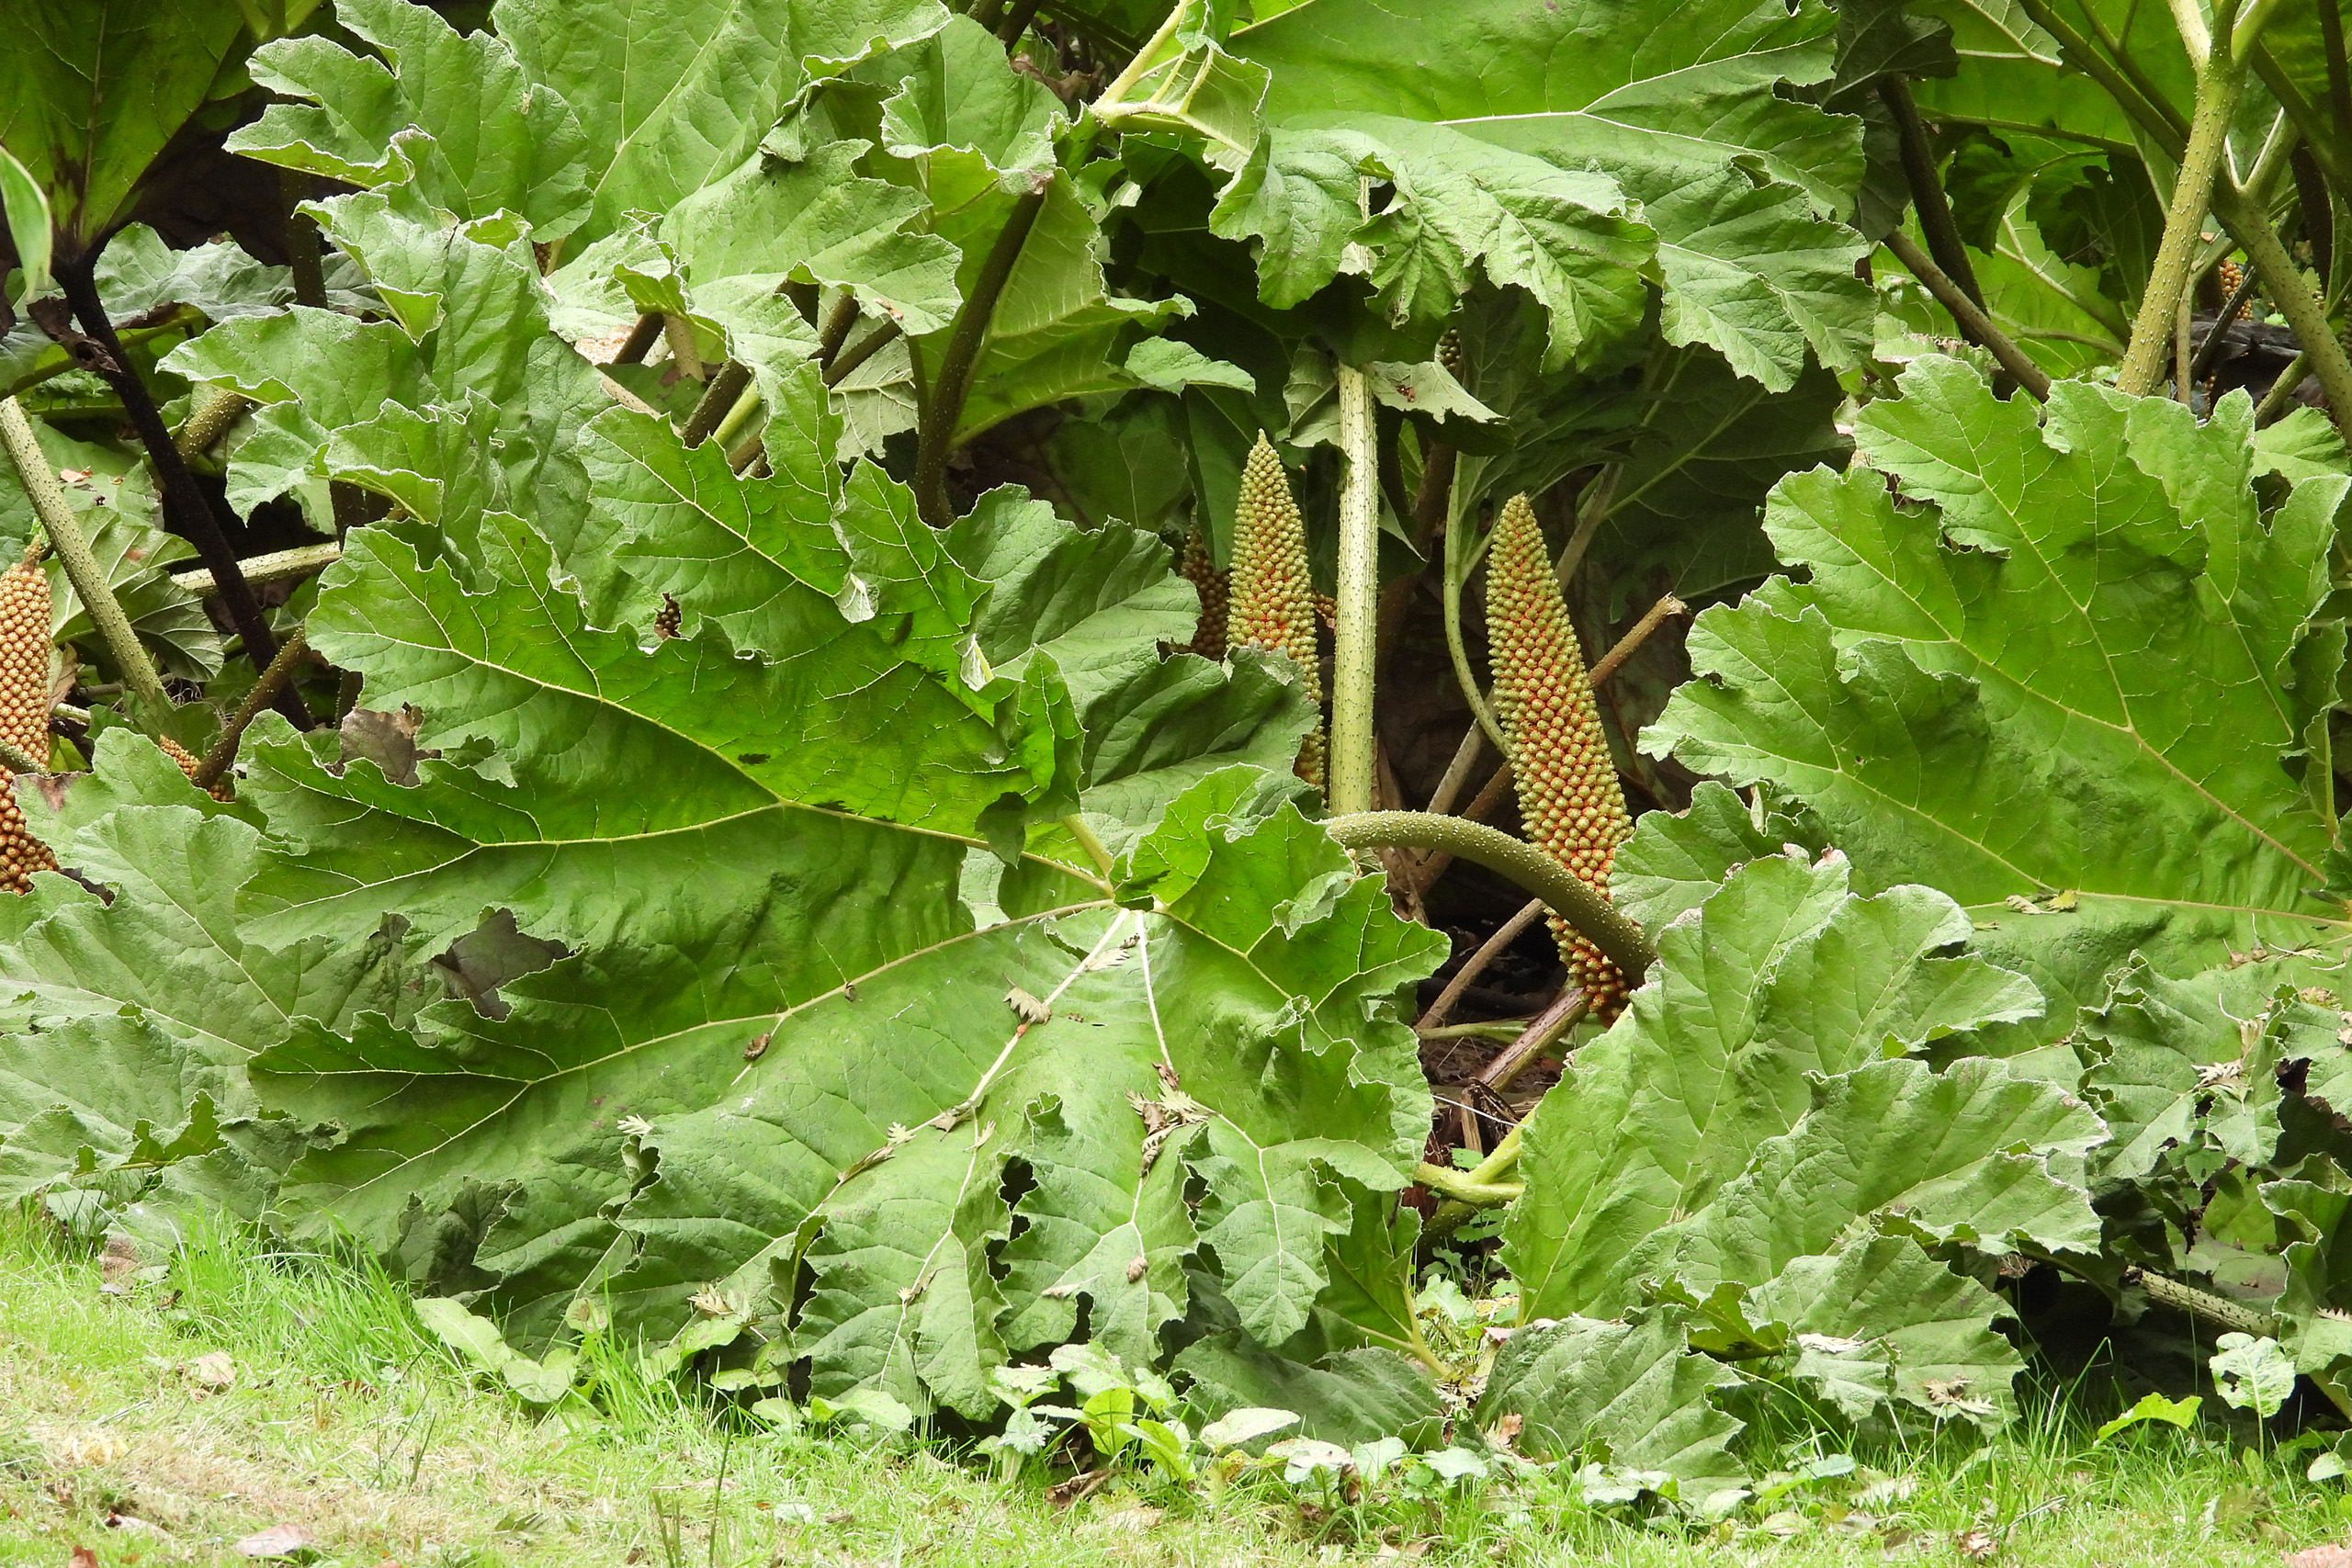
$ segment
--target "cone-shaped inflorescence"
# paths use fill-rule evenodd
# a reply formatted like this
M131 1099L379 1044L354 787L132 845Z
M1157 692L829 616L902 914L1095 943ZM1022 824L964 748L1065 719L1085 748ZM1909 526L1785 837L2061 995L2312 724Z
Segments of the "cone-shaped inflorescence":
M158 739L158 745L167 757L175 763L192 783L196 782L201 761L173 737L164 736ZM233 798L233 792L225 775L207 791L214 799L225 803Z
M1201 528L1195 525L1186 537L1180 562L1180 572L1196 587L1200 607L1195 634L1186 649L1202 658L1220 661L1226 657L1232 574L1216 568Z
M1523 494L1508 502L1495 525L1488 555L1487 592L1494 705L1511 746L1511 761L1526 835L1588 886L1608 897L1614 851L1630 830L1630 822L1580 648L1532 509ZM1626 995L1623 976L1589 942L1555 916L1550 923L1572 983L1583 987L1598 1017L1613 1017Z
M1274 450L1262 433L1245 464L1241 478L1235 526L1228 636L1233 644L1288 654L1302 671L1306 694L1319 705L1323 699L1317 631L1316 598L1309 571L1304 521ZM1325 746L1320 721L1303 743L1295 770L1319 791L1325 784Z
M26 755L40 761L48 755L51 677L52 602L47 577L39 563L42 542L38 536L20 561L0 574L0 737ZM28 893L33 872L57 868L50 849L32 835L14 794L14 773L0 766L0 890Z

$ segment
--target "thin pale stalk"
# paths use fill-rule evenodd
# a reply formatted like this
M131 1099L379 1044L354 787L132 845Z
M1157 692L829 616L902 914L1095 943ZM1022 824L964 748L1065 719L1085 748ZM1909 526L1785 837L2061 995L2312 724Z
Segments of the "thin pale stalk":
M2185 406L2194 406L2191 337L2192 317L2192 291L2184 289L2177 304L2173 344L2173 358L2177 400Z
M2161 381L2177 304L2189 285L2192 260L2208 214L2213 206L2230 122L2241 95L2246 72L2243 60L2211 59L2199 70L2195 112L2154 264L2118 378L2118 388L2133 396L2148 396Z
M1519 1038L1495 1057L1478 1076L1476 1081L1497 1095L1503 1093L1518 1077L1590 1011L1589 995L1577 988L1567 991L1547 1010L1527 1024Z
M241 563L246 583L255 587L300 579L325 569L341 558L342 545L334 540L245 558ZM211 572L199 569L170 575L176 585L199 597L212 597L219 592Z
M1899 228L1887 233L1883 242L1902 263L1950 312L1966 335L1992 353L1996 361L2037 401L2047 401L2052 379L2029 355L1994 324L1990 318Z
M2255 423L2257 429L2267 426L2285 412L2294 398L2295 391L2310 370L2310 355L2299 352L2267 391L2255 411Z
M20 405L14 398L0 401L0 438L67 577L84 604L131 694L153 709L156 717L169 713L173 705L154 666L109 587L104 570L96 560Z
M1543 898L1532 899L1499 927L1461 966L1413 1026L1417 1032L1442 1027L1464 992L1517 938L1543 916L1545 908Z
M1424 808L1436 813L1449 813L1467 784L1471 771L1485 749L1485 733L1475 723L1468 728L1439 784Z
M1368 377L1359 368L1341 365L1338 369L1339 416L1343 468L1340 504L1335 641L1328 797L1335 813L1368 812L1373 805L1374 668L1377 609L1377 519L1378 490L1376 439Z

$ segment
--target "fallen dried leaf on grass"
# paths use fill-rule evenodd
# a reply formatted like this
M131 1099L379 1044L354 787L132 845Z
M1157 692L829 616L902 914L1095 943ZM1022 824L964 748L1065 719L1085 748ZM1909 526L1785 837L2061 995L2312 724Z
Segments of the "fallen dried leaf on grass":
M98 1560L95 1552L89 1548L83 1546L74 1546L72 1550L69 1568L98 1568Z
M233 1386L238 1377L238 1371L229 1352L214 1351L198 1357L187 1363L181 1370L190 1382L213 1392L223 1392Z
M119 1293L125 1290L140 1266L137 1248L130 1236L118 1233L107 1238L100 1260L102 1290L108 1293Z
M297 1525L278 1524L241 1539L232 1549L244 1557L255 1559L288 1558L306 1551L312 1547L313 1539L308 1530Z
M1955 1546L1962 1555L1972 1562L1987 1562L1994 1556L1998 1548L1998 1538L1991 1531L1980 1527L1956 1532L1954 1539Z
M2324 1544L2287 1555L2284 1560L2284 1568L2352 1568L2352 1548L2335 1544Z
M37 1424L31 1433L53 1468L69 1470L109 1464L128 1452L125 1442L110 1431L99 1427L79 1428L54 1427Z

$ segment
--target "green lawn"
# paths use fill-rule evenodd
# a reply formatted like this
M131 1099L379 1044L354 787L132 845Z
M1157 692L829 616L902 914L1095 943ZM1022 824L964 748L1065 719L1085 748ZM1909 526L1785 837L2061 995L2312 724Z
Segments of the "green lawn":
M2000 1563L2276 1565L2285 1551L2352 1530L2336 1492L2240 1462L2219 1437L2159 1430L2104 1448L2038 1423L1984 1450L1931 1454L1867 1494L1808 1506L1793 1494L1696 1540L1578 1513L1551 1482L1432 1507L1325 1508L1265 1479L1208 1496L1123 1483L1057 1511L1036 1482L1009 1489L925 1448L732 1435L665 1383L616 1382L594 1427L536 1424L503 1395L480 1388L414 1324L397 1291L318 1259L269 1258L236 1238L211 1238L106 1287L100 1258L13 1213L0 1224L0 1562L64 1568L83 1546L101 1563L243 1562L232 1543L268 1526L297 1525L315 1540L316 1560L355 1565L561 1564L889 1565L1301 1564L1397 1554L1476 1562L1771 1565L1964 1561L1958 1533L1979 1529Z

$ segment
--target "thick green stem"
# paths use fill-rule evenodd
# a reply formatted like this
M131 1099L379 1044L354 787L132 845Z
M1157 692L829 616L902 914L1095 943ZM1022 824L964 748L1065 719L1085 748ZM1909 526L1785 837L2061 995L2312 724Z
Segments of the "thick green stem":
M2052 378L1991 321L1989 317L1899 228L1887 233L1883 243L1950 312L1966 335L1992 353L2004 370L2040 402L2048 400Z
M2118 388L2133 396L2148 396L2162 381L2172 342L2177 305L2189 283L2193 256L2214 197L2231 121L2247 73L2243 60L2216 56L2199 70L2194 116L2156 257L2118 378Z
M242 737L259 712L274 699L276 692L287 682L306 650L306 628L298 627L280 647L268 668L263 672L222 730L191 778L196 787L209 792L224 774L235 756Z
M12 398L0 401L0 446L5 447L68 579L83 603L131 694L153 709L156 719L169 713L173 705L155 668L109 587L104 570L95 558L19 404Z
M1883 78L1877 91L1896 123L1903 167L1918 223L1934 260L1981 310L1985 300L1942 186L1931 146L1906 80L1897 73Z
M1046 201L1052 172L1045 171L1013 206L953 325L933 381L921 409L918 452L912 487L920 514L933 528L944 529L956 521L946 489L946 468L958 423L992 314Z
M254 406L254 399L226 388L198 389L196 405L174 436L184 459L192 463L209 450L245 411Z
M2260 275L2264 291L2289 321L2311 367L2318 375L2339 431L2352 429L2352 360L2331 329L2324 310L2269 225L2267 213L2229 179L2219 183L2213 197L2216 214L2238 240L2255 270Z
M342 545L335 540L245 558L241 563L247 585L256 587L296 580L323 570L340 558ZM219 590L210 571L200 569L171 574L175 584L200 598L213 596Z
M1379 487L1375 432L1368 377L1362 369L1341 365L1338 371L1339 415L1343 468L1340 504L1335 649L1328 799L1336 813L1364 813L1373 806L1374 669L1378 592L1377 566Z
M700 446L720 423L751 383L751 370L747 365L730 359L716 373L705 388L680 433L683 444L689 448Z
M1542 850L1492 828L1460 818L1419 812L1377 811L1335 816L1323 824L1333 839L1345 848L1407 847L1441 851L1487 868L1543 899L1553 912L1587 938L1617 965L1630 984L1638 985L1657 957L1640 928Z
M1417 1165L1414 1179L1424 1187L1452 1201L1475 1208L1496 1206L1518 1198L1524 1190L1523 1183L1495 1184L1476 1182L1465 1173L1424 1162Z
M2233 1330L2259 1336L2274 1336L2280 1326L2277 1317L2241 1302L2230 1300L2157 1274L2133 1269L2123 1277L2127 1285L2138 1285L2151 1299Z

